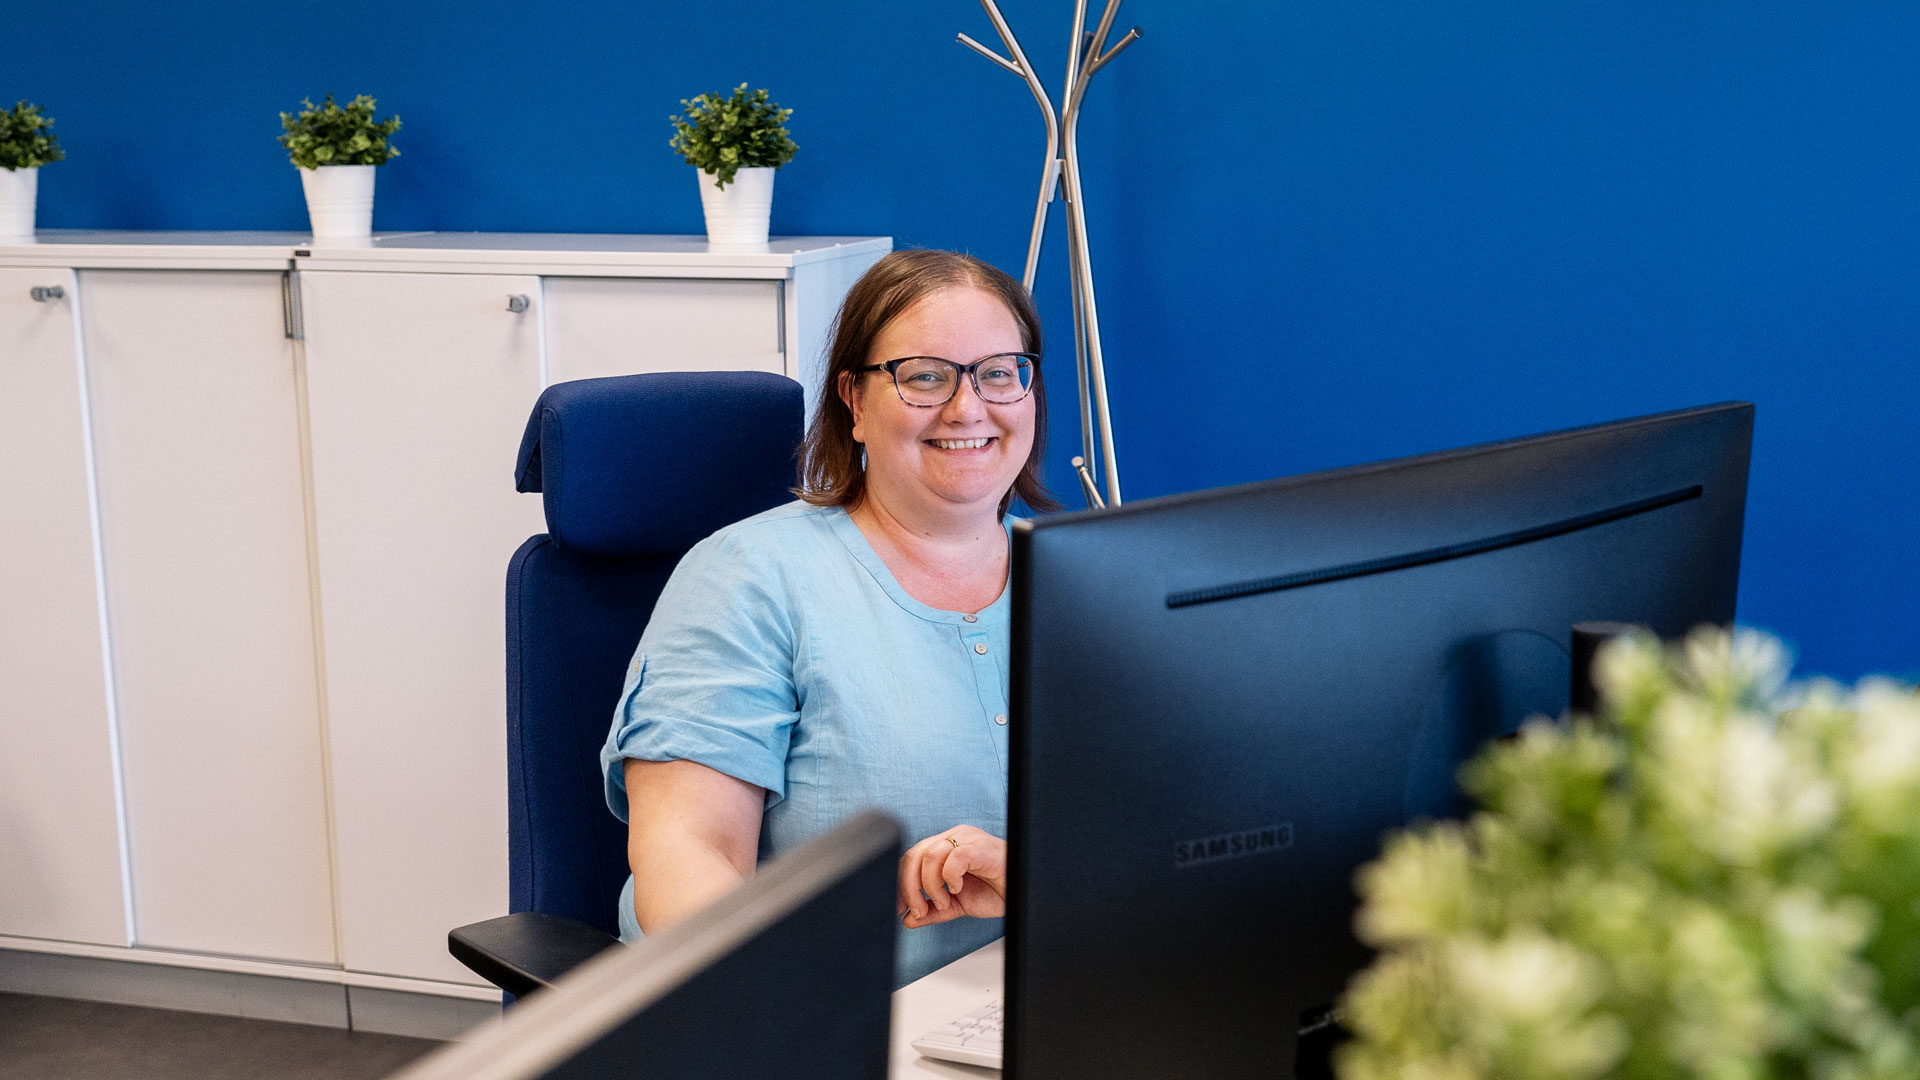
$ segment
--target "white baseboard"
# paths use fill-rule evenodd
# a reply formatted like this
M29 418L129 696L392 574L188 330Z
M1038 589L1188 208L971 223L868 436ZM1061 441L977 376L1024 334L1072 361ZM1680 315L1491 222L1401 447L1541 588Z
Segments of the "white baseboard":
M481 981L462 983L344 970L337 967L131 946L114 946L47 939L0 935L0 951L43 953L205 970L240 973L458 998L498 1004L503 1000L500 990Z
M496 990L491 1001L476 998L477 988L377 976L355 979L338 970L242 961L249 968L278 968L282 971L232 970L235 965L175 964L158 961L149 953L133 958L134 950L114 950L123 956L106 957L45 948L19 949L12 938L0 950L0 991L218 1014L445 1040L462 1037L481 1025L498 1021L501 1012ZM437 990L444 986L458 993L423 992L415 986L422 983Z
M447 1040L467 1038L503 1019L502 1005L360 986L350 986L346 988L350 1025L353 1030Z

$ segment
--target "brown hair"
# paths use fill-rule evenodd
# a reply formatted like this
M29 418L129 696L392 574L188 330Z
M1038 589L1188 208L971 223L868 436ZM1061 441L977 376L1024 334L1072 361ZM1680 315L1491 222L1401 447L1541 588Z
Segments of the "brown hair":
M869 363L872 345L887 325L927 295L955 286L972 286L998 296L1019 325L1023 350L1040 357L1043 349L1038 316L1027 290L1009 275L970 255L940 250L893 251L874 264L850 289L834 322L824 378L812 423L799 450L799 480L795 494L812 505L854 507L865 497L865 473L861 445L854 439L852 410L838 393L841 376ZM1046 403L1041 363L1033 364L1031 393L1035 404L1033 443L1026 462L1000 504L1003 515L1014 494L1036 510L1047 511L1060 507L1040 482L1039 471L1046 440Z

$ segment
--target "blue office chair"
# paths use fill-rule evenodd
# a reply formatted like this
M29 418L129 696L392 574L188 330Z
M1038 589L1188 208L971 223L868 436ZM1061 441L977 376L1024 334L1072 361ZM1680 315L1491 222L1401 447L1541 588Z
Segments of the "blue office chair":
M511 556L506 588L510 915L451 930L448 950L471 969L515 996L536 991L616 941L616 902L626 877L625 830L605 806L598 760L633 650L670 573L689 547L718 528L789 500L802 424L802 388L785 377L753 372L648 374L560 383L542 393L529 419L516 466L517 491L542 493L547 532L530 538Z

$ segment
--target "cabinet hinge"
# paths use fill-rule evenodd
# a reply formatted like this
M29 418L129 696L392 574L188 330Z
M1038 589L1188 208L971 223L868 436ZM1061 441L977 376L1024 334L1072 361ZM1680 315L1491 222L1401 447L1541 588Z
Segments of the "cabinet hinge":
M300 299L300 292L297 272L290 270L282 272L282 288L283 316L285 335L289 340L304 341L304 330Z

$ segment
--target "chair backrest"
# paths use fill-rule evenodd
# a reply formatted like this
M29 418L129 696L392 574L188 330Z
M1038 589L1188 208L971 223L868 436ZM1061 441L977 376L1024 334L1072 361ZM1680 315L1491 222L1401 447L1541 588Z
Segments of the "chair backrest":
M802 424L801 386L785 377L753 372L639 374L556 384L543 392L530 417L515 470L518 491L542 493L548 532L529 538L510 559L506 590L510 909L564 916L616 933L615 905L626 875L625 830L605 807L598 760L631 655L668 575L690 546L720 527L789 500Z

